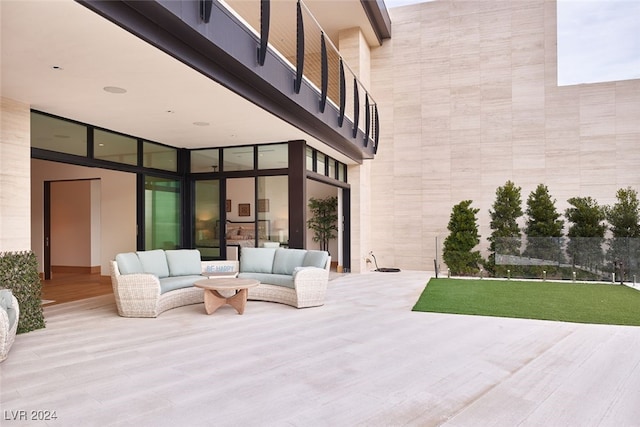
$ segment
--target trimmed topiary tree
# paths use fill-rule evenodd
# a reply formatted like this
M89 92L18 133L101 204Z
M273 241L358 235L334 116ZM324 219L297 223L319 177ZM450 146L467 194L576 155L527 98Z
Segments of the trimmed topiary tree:
M477 246L480 242L476 215L480 210L471 207L472 200L466 200L461 202L453 207L448 226L450 233L444 241L442 257L452 274L459 275L469 275L477 272L479 263L481 263L482 259L479 251L473 251L473 248Z
M611 267L615 270L619 269L619 263L622 262L622 269L628 281L631 270L637 275L638 265L638 260L640 256L640 204L637 191L630 187L624 189L619 189L616 194L617 202L613 205L605 208L605 216L610 225L612 236L609 242L609 249L607 253L607 260L611 262Z
M560 219L560 215L555 206L555 199L552 199L546 186L540 183L535 190L531 192L527 200L527 207L526 211L527 219L526 226L524 231L527 236L527 245L523 253L523 255L534 259L536 263L543 265L558 265L564 262L564 256L562 250L562 242L564 221ZM554 270L547 267L535 267L530 269L532 274L538 277L543 269L550 270L550 274Z
M604 222L605 218L605 211L595 200L590 197L574 197L567 200L571 207L566 209L565 216L571 225L567 234L569 241L567 247L567 253L571 258L573 266L592 273L596 273L601 270L604 258L602 246L607 227Z
M18 334L27 332L45 327L45 323L41 303L41 284L39 276L37 272L37 260L35 254L29 250L22 252L8 252L0 253L0 288L10 289L18 301L20 308L20 314L17 331Z
M505 275L502 271L498 272L497 269L504 270L508 267L502 266L497 266L495 262L496 252L502 255L520 256L521 232L517 220L523 215L521 195L521 187L517 187L513 182L507 181L504 186L500 187L496 190L496 199L493 205L493 210L488 210L491 218L490 227L493 231L490 237L487 239L490 243L489 250L491 252L485 265L488 272L494 275Z

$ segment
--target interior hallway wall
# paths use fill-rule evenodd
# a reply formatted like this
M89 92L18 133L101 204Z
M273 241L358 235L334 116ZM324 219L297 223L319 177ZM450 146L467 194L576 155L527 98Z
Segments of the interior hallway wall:
M556 28L556 2L544 0L491 1L442 0L389 9L393 27L392 39L372 51L372 91L380 108L381 135L378 153L371 165L371 248L385 265L408 269L433 270L433 259L440 257L452 206L469 198L478 212L482 252L486 257L490 230L489 210L495 200L495 190L509 180L520 186L524 211L528 195L541 183L547 185L560 214L568 207L567 199L576 196L591 196L603 205L614 204L617 189L630 186L640 190L640 80L633 80L562 87L557 87Z
M87 273L93 271L92 267L100 268L100 205L100 180L74 180L51 182L51 264L54 271Z
M31 197L31 248L36 253L39 263L39 272L43 272L43 261L44 247L43 240L44 232L43 209L44 182L77 179L99 179L101 183L100 220L100 257L99 262L101 275L109 275L109 260L113 259L117 253L136 251L136 174L45 161L32 158Z

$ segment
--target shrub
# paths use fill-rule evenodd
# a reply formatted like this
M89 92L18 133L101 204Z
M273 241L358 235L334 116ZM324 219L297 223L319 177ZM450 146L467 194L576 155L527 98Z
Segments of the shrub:
M20 316L17 331L17 333L23 333L46 327L41 304L41 283L37 271L37 260L35 254L29 250L23 252L8 252L0 253L0 288L5 288L10 289L18 301L20 308Z
M471 250L480 243L476 215L479 210L471 207L472 200L465 200L454 206L451 215L448 227L450 233L444 241L443 254L443 259L453 274L472 274L478 271L478 265L481 261L480 252Z

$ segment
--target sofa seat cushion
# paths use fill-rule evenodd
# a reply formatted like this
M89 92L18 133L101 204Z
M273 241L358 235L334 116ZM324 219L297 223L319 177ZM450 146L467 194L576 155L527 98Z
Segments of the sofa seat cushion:
M328 258L328 252L324 251L312 250L307 250L303 261L300 265L306 267L312 267L325 268Z
M240 260L240 272L255 273L271 273L276 250L275 248L258 248L244 247L241 249Z
M127 253L121 253L116 255L115 260L117 264L119 272L122 274L137 274L144 273L143 267L137 254L133 252Z
M161 290L160 293L163 294L170 291L183 288L192 287L196 281L206 279L200 275L187 275L184 276L167 277L160 279L160 286Z
M180 249L176 250L166 250L165 253L170 275L171 276L199 275L202 271L201 258L200 252L195 249Z
M240 273L237 278L254 279L260 281L261 283L285 287L295 289L293 277L289 275L271 274L265 273Z
M302 249L292 249L278 248L275 253L272 273L284 275L292 275L295 268L301 266L305 258L307 251Z
M158 249L157 250L141 251L136 252L144 270L144 273L148 273L156 275L159 278L164 278L169 276L169 270L166 257L164 250Z

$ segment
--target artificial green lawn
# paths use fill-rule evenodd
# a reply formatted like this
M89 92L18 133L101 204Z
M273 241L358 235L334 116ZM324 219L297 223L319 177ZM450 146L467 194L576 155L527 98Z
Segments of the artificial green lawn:
M534 281L453 279L431 279L414 307L414 311L477 315L537 319L584 323L628 325L640 326L640 291L622 285L606 284L587 284L568 282L538 282Z

